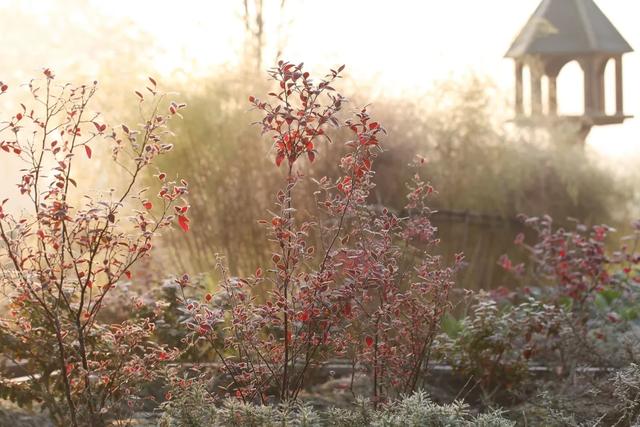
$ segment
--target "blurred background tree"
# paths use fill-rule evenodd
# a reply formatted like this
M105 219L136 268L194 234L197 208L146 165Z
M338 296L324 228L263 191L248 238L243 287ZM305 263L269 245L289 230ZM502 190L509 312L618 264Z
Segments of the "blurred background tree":
M246 0L242 0L243 8L242 21L244 25L245 37L245 42L244 59L249 66L253 66L255 71L260 74L264 72L265 60L265 55L270 54L266 50L269 45L275 46L275 54L273 58L267 58L267 66L270 66L280 58L287 36L285 29L287 22L286 0L265 0ZM275 25L270 26L270 32L266 31L267 26L265 25L267 21L274 21ZM267 37L271 39L271 43L268 43Z

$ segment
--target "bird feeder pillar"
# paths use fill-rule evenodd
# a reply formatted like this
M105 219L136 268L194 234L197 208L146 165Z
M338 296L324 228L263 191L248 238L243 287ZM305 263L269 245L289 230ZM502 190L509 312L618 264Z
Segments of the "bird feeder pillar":
M622 56L618 55L615 59L615 72L616 104L616 115L623 116L623 84L622 61Z

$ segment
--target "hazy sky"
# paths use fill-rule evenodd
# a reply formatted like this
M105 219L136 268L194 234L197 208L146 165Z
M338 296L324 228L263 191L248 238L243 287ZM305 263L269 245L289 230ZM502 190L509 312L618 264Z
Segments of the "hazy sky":
M271 8L267 14L267 35L271 50L266 59L274 58L277 43L275 33L287 42L283 57L296 62L301 61L319 68L345 63L351 76L377 81L383 91L394 95L425 90L436 80L472 72L488 75L502 89L505 96L511 96L513 88L513 63L503 57L513 38L537 6L537 0L286 0L285 15L278 14L279 0L264 0ZM182 67L188 73L205 73L218 64L236 61L238 49L242 46L243 29L241 24L242 0L185 0L181 1L139 0L89 0L81 7L71 0L0 0L0 10L6 22L3 28L0 75L15 74L16 61L27 76L42 65L55 67L66 58L72 58L90 69L94 55L108 55L109 43L114 36L108 32L87 37L95 23L116 25L119 30L131 33L147 32L161 49L161 54L154 54L154 67L164 71ZM640 117L618 125L593 129L588 142L593 149L616 160L640 157ZM640 0L598 0L598 4L633 47L640 50ZM625 56L625 109L628 114L640 115L640 56L635 52ZM580 102L581 83L576 69L562 73L559 83L560 105L570 107ZM24 20L36 15L39 26L32 31ZM13 64L3 60L10 47L16 52ZM54 17L65 14L64 29ZM26 39L30 43L18 52L16 47ZM71 32L71 40L62 39L63 31Z
M329 65L346 63L352 76L374 78L390 92L397 93L428 87L434 80L471 71L488 75L510 95L513 84L513 63L502 57L515 35L538 5L538 0L286 0L285 17L274 12L266 17L273 30L279 25L286 44L283 58L314 64ZM232 59L242 34L238 21L241 11L241 0L210 0L173 2L113 0L96 4L101 10L114 16L127 15L146 30L157 35L166 49L166 56L158 60L168 66L185 52L198 58L201 64L220 62ZM620 125L595 128L588 141L592 147L617 159L640 154L640 118L635 118ZM599 0L598 4L632 46L640 50L640 0ZM640 115L640 55L634 52L625 56L625 107L627 114ZM580 77L575 69L570 69L560 77L559 88L560 103L571 109L580 101ZM281 0L264 0L268 4L277 5Z

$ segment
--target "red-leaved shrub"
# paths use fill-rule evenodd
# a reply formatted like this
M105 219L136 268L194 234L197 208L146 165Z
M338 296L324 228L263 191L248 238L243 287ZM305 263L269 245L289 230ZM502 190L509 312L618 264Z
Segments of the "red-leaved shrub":
M18 365L26 377L25 381L3 381L0 385L1 394L23 404L39 401L58 425L103 425L108 418L116 418L137 402L137 392L142 384L156 378L161 362L175 358L177 351L164 348L150 341L154 323L131 320L114 326L104 323L98 316L107 301L106 297L120 282L130 280L134 265L149 254L154 236L176 222L186 231L189 224L186 214L188 207L182 199L187 192L187 182L173 182L160 172L161 189L157 197L147 194L138 184L144 170L151 167L155 159L171 150L171 144L166 142L168 123L184 105L168 102L151 77L147 95L135 92L140 106L140 125L111 127L89 108L98 84L81 85L57 84L53 72L45 68L43 78L30 81L31 104L21 106L0 125L0 148L23 164L18 187L23 200L18 202L27 207L18 215L5 208L7 199L0 206L0 278L7 305L1 319L0 352ZM95 193L76 174L83 167L91 167L94 149L102 151L108 146L112 148L113 162L122 167L125 182L124 189Z
M281 61L269 74L278 87L266 100L250 97L250 103L262 116L259 126L270 139L275 156L275 166L285 170L282 187L275 194L275 208L268 219L262 220L273 248L270 265L245 278L232 277L220 259L217 264L222 278L218 291L199 300L186 300L192 344L207 342L218 355L222 375L230 379L221 393L234 395L246 402L284 401L297 398L307 381L311 369L336 358L348 358L354 371L363 370L371 376L373 401L416 389L429 361L432 340L448 307L448 294L463 255L458 255L454 266L443 266L440 258L429 253L437 241L425 200L434 190L417 175L409 186L408 205L402 215L369 204L374 174L373 163L382 150L380 138L385 134L383 127L369 116L366 108L357 111L352 118L342 120L339 114L346 101L333 87L345 66L332 71L321 80L313 79L301 66ZM330 139L330 128L346 128L353 136L345 143L347 151L340 161L341 176L316 180L317 191L304 193L305 170ZM303 197L316 198L317 213L301 213L296 208L296 201Z

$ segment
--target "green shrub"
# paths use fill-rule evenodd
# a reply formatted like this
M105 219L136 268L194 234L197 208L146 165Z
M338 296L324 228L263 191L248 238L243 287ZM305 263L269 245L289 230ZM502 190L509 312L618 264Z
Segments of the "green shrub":
M243 403L235 399L226 400L219 405L215 405L211 402L205 389L199 386L184 389L184 393L164 405L164 412L159 424L160 427L246 426L258 427L293 426L308 427L317 426L362 427L366 426L379 427L405 426L410 427L428 426L441 427L510 427L516 424L503 417L501 411L496 411L474 415L468 406L460 402L442 405L432 402L424 392L418 392L376 410L369 402L360 400L350 409L339 408L315 409L308 405L296 403L273 406L257 406Z
M634 363L616 373L613 381L614 391L614 395L617 401L617 408L621 415L618 424L623 425L631 424L636 426L640 421L640 366Z
M529 363L538 352L546 354L558 345L558 335L561 330L561 312L556 308L531 299L520 304L500 304L487 293L479 293L469 308L469 315L459 320L449 316L443 326L445 333L440 337L438 346L441 359L452 366L458 374L477 383L483 401L490 403L503 396L505 391L514 392L521 388L529 376Z

